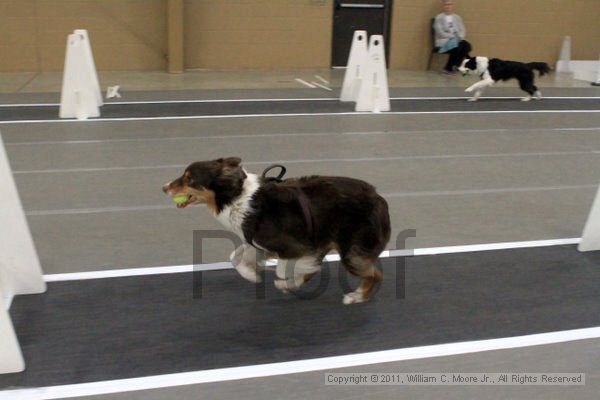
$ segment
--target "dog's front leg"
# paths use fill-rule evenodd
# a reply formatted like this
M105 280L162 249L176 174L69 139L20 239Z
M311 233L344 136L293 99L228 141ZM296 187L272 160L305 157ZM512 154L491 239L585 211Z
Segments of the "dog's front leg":
M277 279L274 282L275 287L285 293L296 290L316 273L320 268L320 263L317 258L310 256L306 256L298 259L278 259L276 270Z
M476 89L477 85L477 83L472 85L466 89L465 88L465 92L469 93L474 91Z
M477 101L480 97L483 92L484 89L488 87L493 86L494 82L492 79L484 79L472 85L464 91L469 93L475 91L475 95L470 99L467 101Z
M479 100L480 97L483 92L482 90L477 90L474 95L474 96L468 99L468 101L475 101Z
M230 260L237 271L241 276L251 282L256 283L261 282L262 280L258 273L259 268L263 268L265 266L266 260L265 256L263 252L248 244L243 244L231 253Z

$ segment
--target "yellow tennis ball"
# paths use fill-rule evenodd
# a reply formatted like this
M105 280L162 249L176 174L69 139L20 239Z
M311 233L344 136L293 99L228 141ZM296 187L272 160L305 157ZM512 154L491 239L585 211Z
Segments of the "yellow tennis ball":
M180 195L172 197L172 201L177 205L181 205L187 202L188 201L190 196L188 195Z

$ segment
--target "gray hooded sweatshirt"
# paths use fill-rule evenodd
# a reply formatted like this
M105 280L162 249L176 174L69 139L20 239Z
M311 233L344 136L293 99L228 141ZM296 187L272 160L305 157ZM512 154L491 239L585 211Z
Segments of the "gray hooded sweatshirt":
M435 35L435 47L441 47L450 39L454 36L459 41L465 39L466 35L466 30L461 17L456 14L450 14L451 19L449 22L446 13L440 13L435 19L434 25Z

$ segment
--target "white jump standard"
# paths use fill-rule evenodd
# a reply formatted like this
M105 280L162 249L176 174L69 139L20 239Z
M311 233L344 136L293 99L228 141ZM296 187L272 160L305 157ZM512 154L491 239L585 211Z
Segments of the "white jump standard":
M99 107L103 105L103 101L88 35L86 30L75 30L74 33L68 36L61 95L60 111L59 114L60 118L76 118L80 120L84 120L90 117L100 117L100 111Z
M340 96L340 101L345 102L356 102L358 98L358 93L361 85L368 56L367 41L367 31L361 30L354 31L354 33L344 78Z
M8 310L13 296L23 294L32 294L46 292L46 285L42 276L42 271L20 200L0 134L0 184L3 188L0 192L0 244L0 373L11 373L22 372L25 368L25 364L17 338L15 334Z
M590 251L596 251L600 250L600 185L598 190L582 235L581 242L579 243L578 250L583 252Z
M366 45L367 31L355 31L352 44L340 97L341 102L356 102L355 111L360 112L368 111L374 112L391 111L390 103L383 35L372 35L369 40L368 49Z

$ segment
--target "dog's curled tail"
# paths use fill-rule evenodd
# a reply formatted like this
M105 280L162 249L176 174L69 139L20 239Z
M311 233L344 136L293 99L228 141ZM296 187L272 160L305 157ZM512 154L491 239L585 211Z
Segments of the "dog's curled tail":
M550 72L552 70L551 69L547 63L543 62L532 62L527 64L527 66L531 68L533 70L538 70L540 74L540 76L542 76Z

